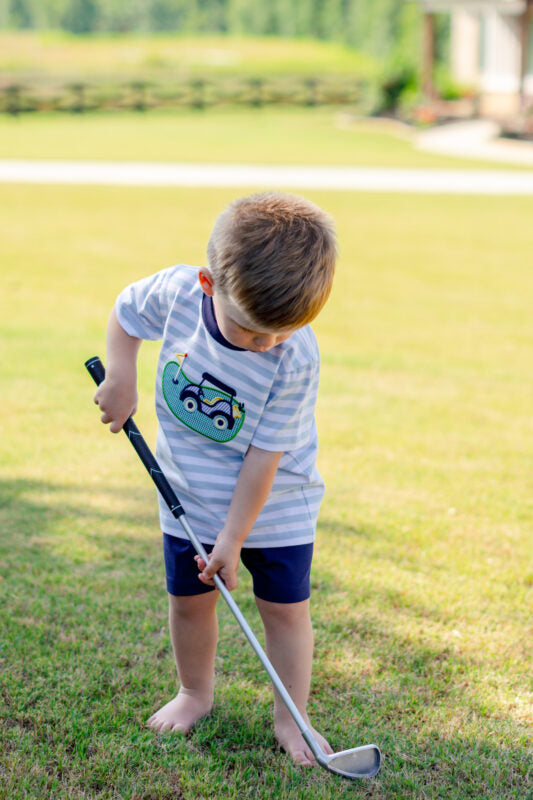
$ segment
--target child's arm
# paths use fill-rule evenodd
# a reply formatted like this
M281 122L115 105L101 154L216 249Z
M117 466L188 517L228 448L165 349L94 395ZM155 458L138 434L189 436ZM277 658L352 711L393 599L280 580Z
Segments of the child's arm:
M105 379L99 386L94 397L94 402L99 405L102 412L101 421L106 424L110 423L110 431L116 433L120 431L128 417L137 411L137 371L136 366L137 356L142 340L126 333L118 321L114 308L109 320L107 335L107 362Z
M195 557L200 571L199 579L207 585L214 585L213 576L217 571L229 590L233 590L237 585L237 571L242 544L250 532L269 495L281 457L284 453L267 451L250 445L243 462L231 501L224 527L218 536L207 566L200 556Z

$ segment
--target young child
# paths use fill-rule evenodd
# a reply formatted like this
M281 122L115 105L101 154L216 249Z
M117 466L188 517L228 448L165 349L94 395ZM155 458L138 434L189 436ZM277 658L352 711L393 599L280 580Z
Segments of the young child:
M313 639L309 610L310 570L316 522L324 487L316 467L317 441L314 413L319 373L319 352L310 323L329 297L337 254L332 221L319 207L297 196L268 192L234 201L217 219L208 246L208 267L174 266L124 288L110 317L107 340L107 375L94 396L103 420L116 434L137 407L136 356L142 340L162 340L156 383L156 407L159 423L156 456L182 503L191 526L210 554L208 565L198 556L160 497L160 512L169 603L169 626L180 684L179 693L150 718L147 724L157 731L189 731L198 720L211 712L214 692L214 666L218 632L215 608L219 594L212 579L217 571L230 591L237 587L237 571L240 558L252 575L256 602L263 622L268 656L305 720L310 683ZM287 710L275 692L274 717L276 738L297 764L312 765L316 761ZM326 753L333 752L322 736L315 734Z

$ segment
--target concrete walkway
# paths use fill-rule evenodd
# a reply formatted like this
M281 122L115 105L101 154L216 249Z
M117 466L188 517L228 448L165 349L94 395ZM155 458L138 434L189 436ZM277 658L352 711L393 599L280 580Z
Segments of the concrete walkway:
M517 165L527 167L533 167L533 143L525 141L516 141L500 137L501 128L496 122L489 120L473 120L469 121L458 122L437 126L421 132L414 136L414 143L418 150L452 156Z
M262 189L270 188L382 192L487 195L533 195L533 171L520 171L460 169L421 169L308 166L170 163L31 160L0 160L0 183L113 185L126 186L239 187Z

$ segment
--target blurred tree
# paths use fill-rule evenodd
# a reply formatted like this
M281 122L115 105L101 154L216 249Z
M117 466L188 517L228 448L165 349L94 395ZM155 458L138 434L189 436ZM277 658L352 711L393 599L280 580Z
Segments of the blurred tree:
M292 13L284 16L286 26L286 31L287 35L303 36L308 35L312 27L314 0L293 0L292 5Z
M0 29L8 27L9 23L9 18L10 10L9 5L9 0L0 0Z
M196 16L197 22L195 27L200 31L227 32L227 0L196 0L197 12Z
M103 31L119 32L145 31L149 30L151 0L97 0L100 12L100 23ZM82 3L87 2L87 0L78 0Z
M43 11L44 18L43 21L43 26L49 29L55 29L63 27L63 19L68 9L71 0L46 0L46 2L41 4Z
M153 0L150 9L150 28L155 31L176 30L182 30L187 28L190 6L189 0Z
M312 25L315 35L319 38L329 40L339 40L344 38L344 23L345 11L344 4L339 0L323 0L323 2L314 2L312 14Z
M411 67L418 58L418 39L421 26L421 13L419 4L402 0L270 0L266 3L255 0L0 0L0 24L17 28L62 27L75 33L104 32L150 31L225 32L237 34L277 35L315 38L340 41L383 59L394 62L406 60ZM446 22L437 23L437 53L441 53L448 34Z
M98 30L99 14L99 9L97 0L69 0L68 4L61 19L62 25L67 30L77 34L94 32Z
M44 9L40 5L39 0L12 0L8 5L9 11L8 15L9 26L17 28L36 28L40 26L39 23L42 22Z

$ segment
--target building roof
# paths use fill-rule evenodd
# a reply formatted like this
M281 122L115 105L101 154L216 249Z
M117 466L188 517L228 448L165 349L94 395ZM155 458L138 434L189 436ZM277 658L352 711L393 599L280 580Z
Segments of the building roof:
M458 8L471 11L498 10L508 14L522 14L526 10L527 4L527 0L417 0L426 11L431 12L451 11Z

